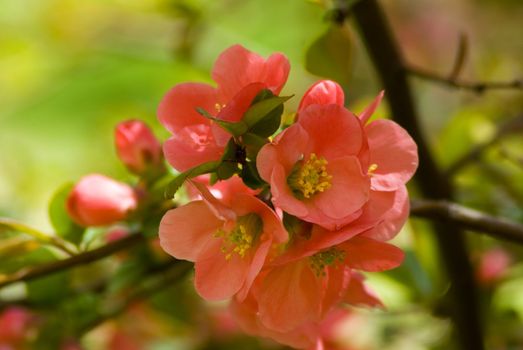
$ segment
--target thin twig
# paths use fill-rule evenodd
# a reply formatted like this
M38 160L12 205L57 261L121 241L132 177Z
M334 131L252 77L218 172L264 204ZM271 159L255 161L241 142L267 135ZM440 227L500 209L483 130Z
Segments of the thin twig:
M457 204L442 200L411 200L411 215L419 217L438 220L458 225L465 229L487 234L494 238L506 240L517 243L523 244L523 225L504 218L498 217Z
M410 66L405 68L407 73L422 79L438 83L460 89L470 90L479 94L483 93L487 90L513 89L518 90L523 89L523 79L516 79L509 81L468 81L454 77L446 77L433 72L428 71L424 69L412 66Z
M18 282L24 282L56 273L76 266L83 265L105 258L115 253L136 245L145 241L145 238L140 234L132 234L123 238L105 245L96 249L72 256L72 257L52 262L48 264L34 267L25 268L13 274L0 279L0 288Z

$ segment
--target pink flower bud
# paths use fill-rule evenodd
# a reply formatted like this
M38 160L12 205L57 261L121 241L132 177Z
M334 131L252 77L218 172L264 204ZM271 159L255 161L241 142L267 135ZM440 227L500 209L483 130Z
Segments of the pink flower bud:
M506 274L512 262L509 253L504 250L500 248L494 248L486 252L481 256L477 270L477 277L480 283L486 286L494 284L506 276Z
M312 85L305 93L299 105L298 112L302 111L304 109L310 105L315 104L325 105L330 104L335 104L340 106L344 106L344 93L340 85L333 81L327 80L321 80Z
M99 174L92 174L84 177L78 182L69 195L66 206L69 214L74 221L80 225L85 226L100 226L114 223L125 218L130 211L134 210L137 206L137 197L133 189L128 185Z
M16 343L22 341L29 327L30 327L33 316L30 312L23 308L14 306L8 308L1 313L0 314L0 350L3 342L7 342L7 345Z
M131 172L142 175L148 170L152 168L157 168L163 166L162 161L162 149L161 144L146 124L138 120L128 120L117 125L115 131L115 141L117 153L120 159Z

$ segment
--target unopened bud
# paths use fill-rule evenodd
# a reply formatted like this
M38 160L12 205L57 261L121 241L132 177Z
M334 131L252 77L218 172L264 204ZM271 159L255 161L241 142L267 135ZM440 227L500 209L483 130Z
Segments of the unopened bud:
M84 177L77 183L69 195L66 206L69 214L76 223L82 226L99 226L108 225L116 222L125 219L130 211L134 210L137 206L137 197L133 189L128 185L99 174L93 174Z

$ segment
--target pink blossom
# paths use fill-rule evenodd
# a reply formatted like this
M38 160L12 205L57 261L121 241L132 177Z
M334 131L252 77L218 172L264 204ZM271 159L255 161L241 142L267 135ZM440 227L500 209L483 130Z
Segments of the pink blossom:
M84 177L77 183L69 195L67 200L66 207L69 214L76 223L83 226L99 226L108 225L124 219L137 207L137 197L133 189L125 183L119 182L100 174L92 174Z
M232 198L235 194L243 193L253 195L259 194L259 190L254 190L245 185L240 177L236 175L226 180L217 181L214 185L209 185L210 175L206 174L197 177L191 180L194 182L200 183L207 186L212 195L227 205L230 205ZM199 190L189 182L186 187L191 200L202 198Z
M130 171L140 175L145 173L162 167L162 149L161 144L146 124L139 120L128 120L118 124L115 129L115 142L117 153L120 159Z
M244 297L263 266L273 243L281 243L287 240L287 234L275 212L254 196L243 194L237 194L232 197L230 206L226 206L211 195L204 186L196 184L202 193L204 199L195 201L167 212L160 223L159 234L162 248L174 257L195 262L195 284L197 292L206 299L211 300L225 299L237 294Z
M34 316L27 310L25 308L13 306L6 309L0 314L0 348L5 345L8 350L12 345L14 350L18 344L21 344L24 340L34 318Z
M169 91L160 104L158 111L159 120L173 135L164 145L164 152L167 159L174 168L180 171L184 171L202 163L220 159L230 135L214 123L198 113L196 109L200 108L216 118L232 122L241 120L256 95L263 89L269 89L275 94L279 93L286 81L290 68L289 63L284 55L277 53L265 59L239 45L234 45L223 52L216 61L212 73L212 77L217 84L216 88L206 84L198 83L186 83L178 84Z
M508 270L512 262L511 256L508 253L508 252L501 248L495 248L489 250L482 254L479 263L476 274L479 281L481 283L484 285L491 285L497 282L506 276Z
M362 115L361 119L337 104L312 104L301 111L299 121L278 135L272 143L264 146L257 157L257 166L261 177L271 185L272 199L275 205L285 211L306 221L320 225L329 230L338 229L360 217L373 196L371 191L392 191L403 190L405 184L415 171L418 162L416 145L407 133L393 121L379 120L364 126L363 124L376 108L378 101L373 103Z

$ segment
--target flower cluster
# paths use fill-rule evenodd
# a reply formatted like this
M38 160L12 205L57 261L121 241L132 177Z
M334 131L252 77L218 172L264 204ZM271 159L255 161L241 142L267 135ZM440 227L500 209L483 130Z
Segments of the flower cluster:
M217 87L196 83L178 84L168 92L159 107L159 120L173 136L163 146L166 159L180 174L170 189L173 194L185 180L192 201L166 213L160 224L159 233L162 248L174 257L195 262L195 286L198 293L207 300L231 299L230 307L237 322L247 333L268 337L297 348L322 348L322 330L329 319L344 304L381 305L380 301L365 285L360 271L382 271L397 267L403 259L403 251L385 242L394 237L406 221L410 209L405 185L418 167L417 146L403 128L388 120L369 120L383 98L383 92L358 116L344 108L344 93L339 85L331 81L321 81L313 85L302 98L293 124L279 132L285 97L278 96L288 77L289 63L283 54L274 54L266 59L237 45L222 52L211 73Z

